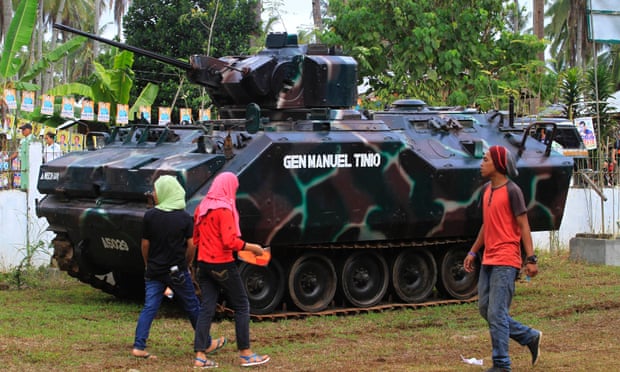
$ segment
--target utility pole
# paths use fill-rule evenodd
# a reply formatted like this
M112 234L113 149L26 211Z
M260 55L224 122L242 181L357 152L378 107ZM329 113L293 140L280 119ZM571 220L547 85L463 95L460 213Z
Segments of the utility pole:
M534 33L536 37L541 41L544 37L544 0L533 0L533 23ZM536 98L534 100L532 110L537 113L539 109L540 105L540 96L536 94ZM538 54L538 59L544 64L545 59L544 50Z

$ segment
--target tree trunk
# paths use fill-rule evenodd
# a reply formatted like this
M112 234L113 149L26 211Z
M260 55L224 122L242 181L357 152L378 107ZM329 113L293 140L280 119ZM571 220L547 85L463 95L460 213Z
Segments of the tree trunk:
M36 59L39 60L43 57L43 49L44 29L45 31L44 24L43 15L44 11L43 4L42 0L39 4L37 15L37 22L38 26L36 32L37 45L36 54ZM39 85L41 88L40 94L46 90L44 86L45 77L42 71L36 78L35 83Z
M255 7L253 11L254 11L256 26L256 31L253 32L252 36L253 36L250 40L250 47L255 48L253 47L257 47L257 42L261 37L261 28L257 26L260 25L262 21L261 16L263 7L263 3L262 0L258 0L260 1L257 1Z
M43 84L45 88L42 92L45 92L53 86L54 70L55 72L54 64L50 64L49 69L49 73ZM65 0L61 0L59 4L58 11L56 14L55 23L62 23L62 14L64 10ZM52 28L52 36L51 41L50 50L54 50L56 48L58 37L58 31L56 28ZM66 77L63 72L63 76L61 78L63 82L66 81Z
M3 43L9 28L13 15L12 2L8 0L2 0L2 16L1 23L2 29L0 30L1 34L0 40Z
M319 37L320 34L323 29L323 26L321 14L321 1L319 0L312 0L312 8L313 22L316 40L318 42L320 42Z
M537 38L541 41L544 37L544 0L534 0L533 23L534 32ZM530 113L537 113L541 105L540 98L540 92L538 92L530 103ZM543 62L545 61L545 54L544 50L538 54L538 59ZM542 73L542 67L539 67L539 73Z
M533 13L533 23L534 33L541 41L544 37L544 0L533 0L533 4L534 8ZM545 57L544 56L544 52L538 54L539 60L544 61Z
M519 14L520 7L519 2L518 0L514 0L514 4L515 10L513 16L513 22L514 32L521 32L521 28L519 20L520 18L520 12Z
M94 17L95 15L94 22L94 34L98 34L99 32L100 22L100 18L101 0L95 0L94 7L95 11ZM99 45L97 41L93 40L93 60L96 60L97 58L98 53ZM121 27L119 24L118 28L120 34L120 29Z

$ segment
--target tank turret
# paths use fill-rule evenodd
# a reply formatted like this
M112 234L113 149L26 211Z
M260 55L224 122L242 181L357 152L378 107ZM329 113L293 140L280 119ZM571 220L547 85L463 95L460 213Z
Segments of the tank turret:
M271 33L266 37L266 48L253 56L233 56L216 58L204 55L193 55L189 57L189 63L133 46L114 41L60 24L54 24L55 28L87 37L185 70L190 81L205 87L208 94L219 109L220 117L224 119L234 118L241 119L246 118L248 104L258 105L262 116L273 120L302 119L317 109L347 108L355 105L357 100L357 63L352 57L340 55L336 49L317 44L303 45L298 44L296 35L289 35L285 33Z

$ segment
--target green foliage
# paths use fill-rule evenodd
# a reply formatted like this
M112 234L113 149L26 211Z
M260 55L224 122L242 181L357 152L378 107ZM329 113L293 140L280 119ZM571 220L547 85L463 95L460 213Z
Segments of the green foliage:
M157 0L135 0L131 4L123 22L127 44L137 46L170 57L186 61L191 55L208 53L213 56L240 55L249 52L251 36L258 33L259 27L254 10L256 0L228 1L194 0L180 0L171 5L169 1ZM157 61L138 55L133 69L137 72L134 91L142 89L149 81L160 85L160 93L153 105L160 106L171 106L177 96L184 101L183 105L196 109L209 104L201 88L187 82L183 83L182 92L177 92L186 72ZM215 9L217 3L220 8Z
M576 67L574 67L566 70L560 74L560 87L562 102L567 106L568 114L568 118L572 120L573 118L581 115L577 105L580 100L584 85L583 73L581 69Z
M614 142L617 124L611 120L609 104L607 102L613 93L614 83L611 69L605 65L598 65L596 69L593 67L587 70L586 75L586 89L587 109L589 115L599 116L600 128L602 138L611 137Z
M133 74L132 68L134 61L134 56L132 52L126 51L121 51L116 54L112 60L113 64L113 68L107 69L102 65L96 62L94 63L95 71L88 84L76 82L60 85L53 88L46 93L56 96L70 96L85 97L93 101L100 102L111 102L110 112L111 118L115 118L117 104L129 104L131 89L133 85ZM158 86L148 83L144 88L130 110L130 118L132 118L132 113L138 112L140 106L145 106L152 105L158 93Z
M68 54L78 50L81 45L86 41L85 37L80 36L74 38L59 46L45 55L28 69L21 78L21 81L30 81L46 69L52 64L62 59ZM27 90L33 90L32 88Z
M19 290L26 286L31 287L36 286L42 269L44 269L44 266L36 267L34 261L36 256L50 256L49 247L40 235L39 238L32 241L28 241L24 247L17 250L23 255L18 265L9 272L9 279Z
M468 105L474 103L488 107L496 107L508 101L508 96L523 90L540 91L541 78L530 76L542 74L535 66L537 54L543 50L544 44L531 35L520 35L505 30L503 1L491 0L474 1L454 13L454 3L446 1L415 1L411 0L395 2L366 0L332 0L330 4L331 18L327 19L329 31L320 38L326 43L341 45L360 62L360 77L367 77L375 95L385 101L401 96L421 98L431 104L443 104L448 101L463 103L463 97L469 97ZM515 67L521 71L514 73Z
M37 0L21 0L11 22L9 29L4 41L2 56L0 59L0 77L4 79L8 79L14 76L19 70L23 62L19 57L19 53L24 46L28 46L30 42L36 20L36 13L38 2Z
M35 289L0 291L0 343L3 348L0 359L3 369L9 371L123 370L174 371L191 369L193 330L180 306L165 300L152 326L147 351L160 357L157 361L130 358L132 340L142 303L121 301L62 273L51 272ZM485 367L492 364L488 328L475 302L442 306L421 306L416 309L393 309L342 316L319 316L275 321L251 322L254 352L271 355L272 363L258 370L311 371L334 369L342 371L476 371L482 369L463 364L459 356L483 358ZM616 362L618 345L617 328L620 324L620 267L595 265L569 260L568 249L558 254L539 252L539 275L528 282L516 281L516 296L511 308L511 316L546 333L541 366L550 371L608 371ZM238 371L238 350L231 344L212 356L220 365L217 371ZM524 347L513 347L511 351L514 370L532 370L529 350ZM213 323L213 334L234 337L236 324L228 318Z
M19 7L15 13L5 40L4 46L0 60L0 81L3 87L10 87L20 90L34 91L40 89L37 85L29 82L42 72L43 72L53 63L58 61L63 58L69 53L76 51L79 47L84 42L85 38L81 37L76 38L62 45L42 56L42 58L29 67L27 61L21 50L30 45L37 13L37 0L24 0L19 3Z

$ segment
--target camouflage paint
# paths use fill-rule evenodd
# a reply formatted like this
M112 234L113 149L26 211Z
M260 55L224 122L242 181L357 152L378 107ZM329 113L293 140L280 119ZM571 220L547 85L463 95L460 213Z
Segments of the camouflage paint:
M121 128L103 149L69 154L41 166L38 189L46 195L37 205L37 215L47 218L51 230L57 232L56 249L63 269L94 285L92 275L110 271L141 278L143 267L140 250L142 216L149 206L145 193L151 190L153 181L161 174L176 175L187 190L189 214L208 191L212 177L220 171L232 171L239 176L238 206L244 240L270 245L274 259L286 265L295 262L306 250L316 250L336 264L360 247L382 251L390 264L400 253L415 249L458 257L463 247L458 245L436 246L453 241L467 242L475 239L481 222L478 201L484 182L479 173L483 150L494 144L506 146L515 156L520 175L514 179L524 192L532 231L556 229L560 227L574 161L555 152L545 156L545 145L531 139L520 149L521 136L500 130L501 116L458 112L440 112L425 108L413 110L401 109L374 113L367 118L345 107L355 105L356 62L347 56L308 54L306 47L287 44L280 38L257 56L220 58L193 56L188 74L194 82L204 83L226 119L204 122L202 127L182 126L159 127L151 126ZM262 129L248 134L244 126L246 103L258 103ZM215 151L201 152L196 143L204 138ZM476 280L472 280L465 294L472 296ZM430 271L450 272L452 268L440 267ZM416 263L404 261L403 268ZM435 283L435 278L425 278L427 282ZM287 280L279 278L278 287Z

